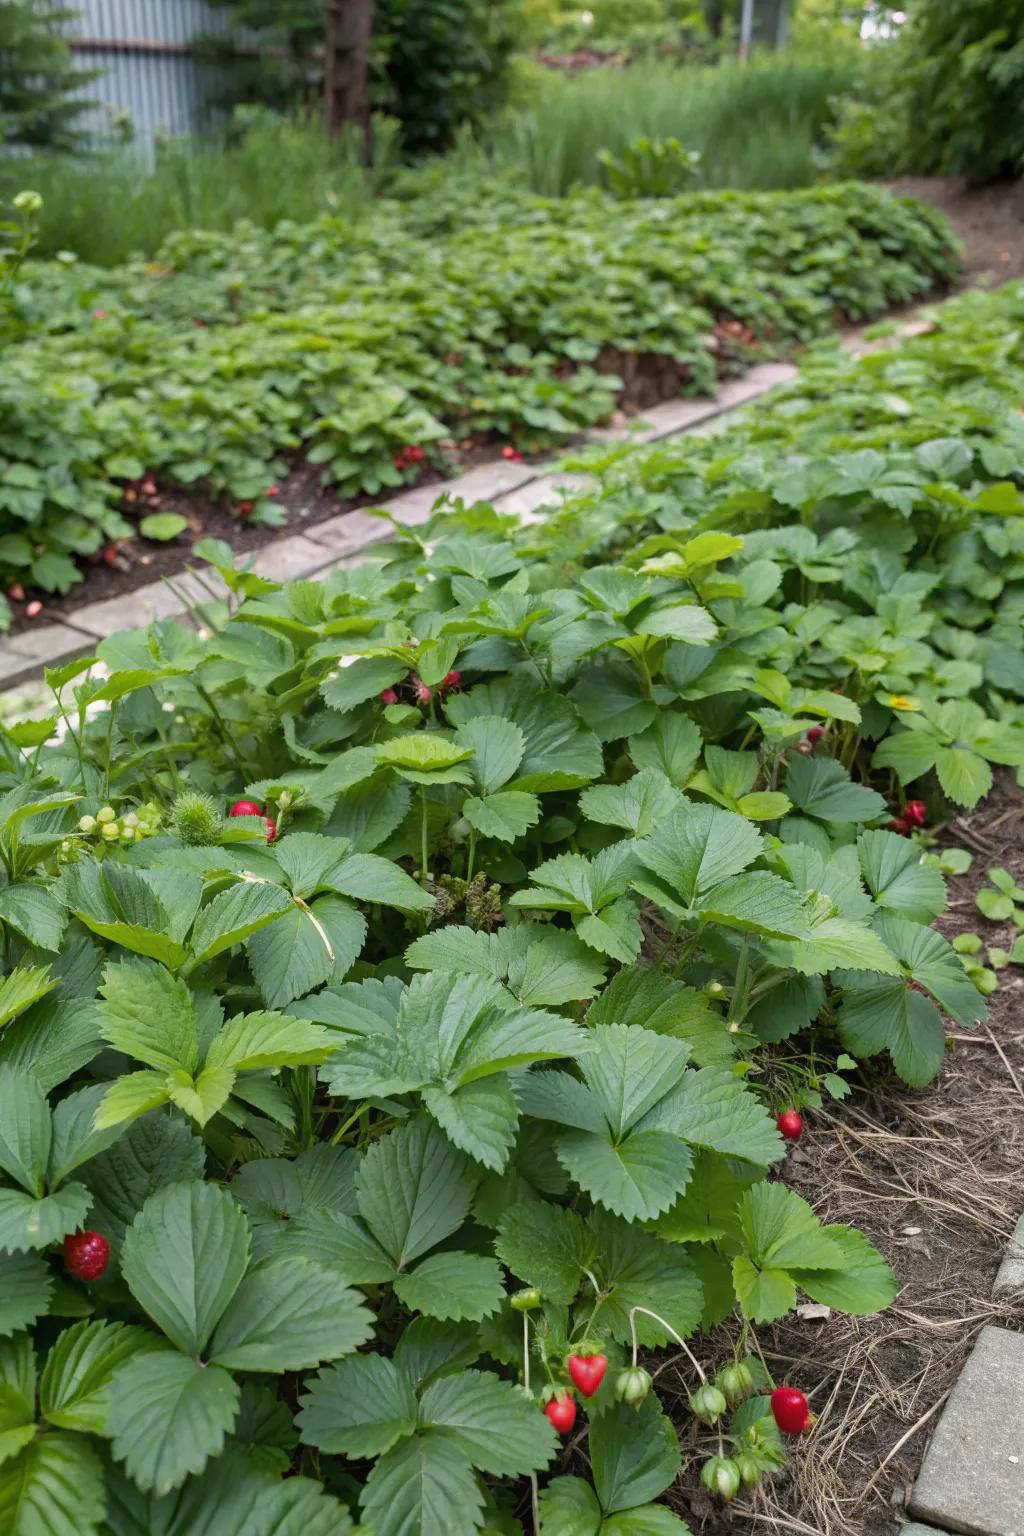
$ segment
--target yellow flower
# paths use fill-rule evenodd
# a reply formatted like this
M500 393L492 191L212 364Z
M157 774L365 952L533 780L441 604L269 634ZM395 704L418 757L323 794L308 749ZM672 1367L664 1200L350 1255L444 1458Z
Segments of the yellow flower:
M896 711L909 712L921 711L922 705L918 700L901 694L894 694L887 695L885 702L888 707Z

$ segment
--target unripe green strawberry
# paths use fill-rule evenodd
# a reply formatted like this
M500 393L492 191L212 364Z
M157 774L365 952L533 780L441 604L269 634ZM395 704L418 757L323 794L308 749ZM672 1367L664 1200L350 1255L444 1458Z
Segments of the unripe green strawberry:
M729 1406L734 1408L748 1396L753 1386L753 1377L749 1367L744 1361L727 1365L720 1370L716 1378L716 1383L724 1395Z
M748 1451L741 1451L737 1454L736 1462L743 1484L748 1487L755 1487L761 1479L761 1469L756 1458Z
M719 1417L726 1412L727 1404L724 1394L713 1384L705 1383L689 1398L689 1406L694 1415L710 1425L715 1423Z
M511 1305L515 1310L523 1312L535 1309L540 1306L542 1298L540 1290L536 1286L522 1289L511 1296Z
M618 1374L615 1384L615 1396L617 1401L627 1404L638 1411L650 1393L652 1385L652 1378L648 1372L639 1366L633 1366L623 1370Z
M701 1473L701 1481L706 1487L725 1501L731 1500L739 1490L741 1482L741 1474L736 1462L728 1458L715 1456L705 1463Z

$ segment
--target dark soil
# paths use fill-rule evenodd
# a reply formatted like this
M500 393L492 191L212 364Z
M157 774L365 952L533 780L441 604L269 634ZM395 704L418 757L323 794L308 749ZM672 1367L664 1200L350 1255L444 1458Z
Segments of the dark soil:
M991 288L1024 276L1024 182L1000 182L974 187L962 178L919 178L907 177L887 184L892 192L931 204L945 216L962 244L964 264L959 286Z
M823 1219L858 1226L887 1258L903 1287L895 1305L874 1319L791 1317L761 1335L773 1374L806 1390L819 1423L792 1448L791 1468L748 1499L739 1499L724 1512L697 1485L697 1465L685 1469L669 1500L698 1536L738 1536L762 1528L808 1536L895 1536L937 1415L980 1329L989 1323L1023 1327L1020 1305L992 1301L992 1282L1024 1201L1024 972L1013 965L1000 973L1000 988L989 1000L989 1019L970 1032L952 1026L947 1061L936 1083L921 1091L908 1090L890 1075L875 1074L844 1103L808 1116L808 1128L784 1167L786 1182L811 1203ZM1000 864L1024 882L1024 795L1008 774L981 811L942 828L939 845L965 847L976 856L969 875L950 881L950 907L937 926L948 936L978 931L987 944L1010 948L1016 929L987 922L973 900L989 868ZM684 1405L692 1373L682 1359L658 1377L663 1398L672 1396L674 1374L680 1399L677 1421L685 1438L693 1424Z

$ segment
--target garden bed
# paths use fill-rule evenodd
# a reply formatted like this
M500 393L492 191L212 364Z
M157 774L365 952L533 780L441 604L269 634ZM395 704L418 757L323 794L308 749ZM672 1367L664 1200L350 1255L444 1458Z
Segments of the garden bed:
M119 542L139 534L191 544L189 520L280 524L282 476L295 464L303 507L325 508L327 493L308 496L312 463L343 505L386 496L428 468L441 476L460 463L458 445L506 444L526 454L572 438L622 408L648 405L668 392L711 393L717 378L826 334L838 319L867 319L937 288L957 270L948 231L936 215L877 190L852 185L790 194L714 194L617 204L595 193L548 201L474 183L407 202L383 201L353 225L333 219L267 234L241 226L233 237L187 232L169 239L158 261L104 271L55 263L26 266L20 278L0 397L1 581L26 603L73 589L90 560L119 561ZM619 358L628 365L625 381L609 371Z

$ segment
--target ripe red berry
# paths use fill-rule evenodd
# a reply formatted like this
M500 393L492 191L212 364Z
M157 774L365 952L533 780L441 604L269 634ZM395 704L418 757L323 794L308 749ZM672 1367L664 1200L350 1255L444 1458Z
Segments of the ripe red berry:
M253 801L243 799L233 804L229 811L229 817L248 816L262 816L263 812L261 807Z
M269 498L274 498L280 495L279 488L275 485L269 485L265 491L265 495Z
M248 500L243 500L238 503L238 512L240 516L248 516L252 511L253 503Z
M103 320L107 318L109 313L105 308L98 308L93 311L94 318L98 320Z
M798 1434L807 1428L810 1422L810 1414L807 1399L801 1391L795 1388L780 1385L771 1394L771 1410L779 1429L785 1434Z
M30 619L39 616L43 610L43 603L38 600L33 600L26 605L25 614Z
M545 1404L544 1412L549 1421L559 1434L564 1436L570 1434L575 1422L577 1409L576 1404L572 1397L567 1394L552 1399Z
M818 744L822 738L825 729L819 725L814 725L809 728L806 733L806 740L813 746Z
M8 590L8 594L11 599L15 601L23 601L25 597L24 587L19 583L14 583Z
M382 702L386 705L392 705L397 704L399 700L397 692L391 688L384 689L380 696Z
M907 820L902 816L891 819L889 823L889 830L900 835L905 836L910 835L911 827Z
M273 818L265 817L266 829L266 840L268 844L273 844L276 840L278 834L277 823Z
M803 1121L801 1115L796 1110L788 1110L779 1114L776 1121L777 1127L784 1139L795 1142L800 1139L803 1129Z
M100 1278L106 1271L109 1261L109 1243L102 1234L90 1230L65 1237L63 1244L66 1264L71 1274L82 1281L93 1281Z
M453 669L446 674L441 685L442 689L447 690L457 690L461 684L461 674L459 670Z
M584 1355L573 1354L568 1357L567 1366L570 1377L583 1396L590 1397L598 1390L605 1375L607 1367L607 1358L604 1354Z
M513 445L504 445L501 450L501 456L505 459L512 462L521 462L524 456Z
M913 827L923 827L927 820L927 808L925 802L918 800L912 800L906 803L903 814L903 819Z

